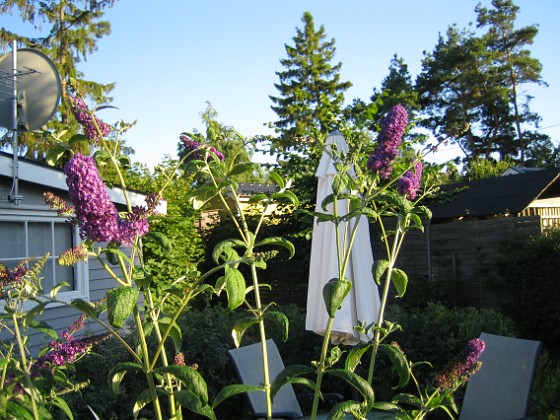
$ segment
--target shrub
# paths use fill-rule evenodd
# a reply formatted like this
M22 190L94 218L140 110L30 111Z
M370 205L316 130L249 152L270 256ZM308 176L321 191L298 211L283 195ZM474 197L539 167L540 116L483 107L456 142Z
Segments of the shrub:
M541 235L523 243L510 243L505 250L505 258L500 266L500 272L513 295L513 302L506 312L516 321L522 337L543 341L548 349L560 348L560 304L560 290L558 286L560 279L560 227L546 231Z

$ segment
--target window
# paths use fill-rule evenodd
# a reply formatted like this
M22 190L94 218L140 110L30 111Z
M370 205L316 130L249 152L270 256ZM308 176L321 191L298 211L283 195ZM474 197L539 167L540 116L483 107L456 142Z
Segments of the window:
M41 273L43 280L43 288L45 295L61 282L69 283L58 292L58 298L68 300L79 298L88 298L87 275L87 266L84 261L72 267L66 267L58 264L57 259L62 252L77 245L80 241L78 229L66 223L65 219L57 217L56 213L50 211L10 209L1 209L0 220L0 262L10 269L28 257L41 257L49 253L48 259Z

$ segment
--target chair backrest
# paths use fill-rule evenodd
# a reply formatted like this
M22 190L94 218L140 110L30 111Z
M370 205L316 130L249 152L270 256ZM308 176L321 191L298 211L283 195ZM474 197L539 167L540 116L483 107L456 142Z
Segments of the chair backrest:
M260 342L235 349L229 350L228 353L234 365L240 380L243 384L258 385L262 385L264 381L263 359L262 347ZM303 416L300 406L293 389L291 385L287 383L275 396L273 402L273 412L294 412L299 417ZM266 340L270 381L272 382L276 377L285 367L277 347L272 339ZM266 398L264 392L249 392L247 394L250 406L253 413L266 413Z
M482 365L481 369L470 378L467 385L460 415L460 420L481 419L497 420L502 419L519 419L527 416L537 363L542 345L541 342L482 333L480 337L487 345L480 358Z

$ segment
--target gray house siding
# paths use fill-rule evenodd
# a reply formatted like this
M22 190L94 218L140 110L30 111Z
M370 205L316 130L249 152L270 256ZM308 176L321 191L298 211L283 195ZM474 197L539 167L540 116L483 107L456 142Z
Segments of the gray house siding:
M68 199L64 175L61 170L51 168L26 161L20 161L19 173L20 177L18 194L24 197L18 206L11 202L10 195L13 181L11 165L12 159L9 155L0 152L0 224L5 217L32 212L54 217L56 213L48 208L43 199L43 193L49 191L62 198ZM108 290L119 285L105 270L99 261L91 257L85 265L85 288L82 298L94 303L99 302L105 295ZM76 319L80 316L79 312L66 305L48 305L38 319L45 322L59 332L68 329ZM31 354L35 354L53 339L40 332L31 329L29 337ZM98 334L106 331L99 323L89 320L80 334ZM109 191L111 199L120 207L124 202L122 190L114 189ZM132 192L129 196L133 205L143 204L144 195ZM10 339L9 335L4 331L0 336L1 340ZM116 273L120 273L117 267L112 266ZM3 305L0 301L0 311L3 311ZM106 319L106 312L102 317Z

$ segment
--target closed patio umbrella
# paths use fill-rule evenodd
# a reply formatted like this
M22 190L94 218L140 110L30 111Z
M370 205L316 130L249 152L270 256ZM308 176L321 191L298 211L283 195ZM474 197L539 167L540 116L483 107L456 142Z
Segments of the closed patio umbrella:
M367 217L361 216L358 223L358 228L349 259L345 277L352 281L352 288L336 314L331 335L331 343L336 344L349 344L354 345L360 342L368 341L368 337L355 331L354 327L360 321L365 321L367 325L377 319L380 303L379 292L372 275L373 256ZM318 223L315 219L313 227L306 318L306 329L319 334L324 335L328 319L328 315L322 296L323 287L331 278L338 278L338 269L335 226L331 221ZM320 205L327 195L332 194L332 181L336 173L335 162L329 151L334 144L337 151L349 151L344 137L336 130L327 137L325 147L316 174L318 181L316 205L316 212L324 212ZM337 200L338 216L348 214L347 200ZM349 235L356 223L356 217L348 221L347 231ZM341 246L343 241L345 226L342 222L339 227ZM331 214L333 210L333 202L326 208Z

